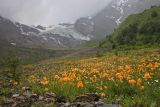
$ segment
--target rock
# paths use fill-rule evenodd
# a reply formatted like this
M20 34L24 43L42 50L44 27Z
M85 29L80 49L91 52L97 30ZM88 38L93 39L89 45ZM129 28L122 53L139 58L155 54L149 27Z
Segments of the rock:
M95 102L95 105L99 107L99 106L103 106L104 105L104 101L103 103L101 99L97 102Z
M6 101L1 103L0 106L1 107L1 106L4 107L9 107L14 104L14 100L6 100Z
M45 101L47 103L55 102L54 101L54 99L50 98L46 98L42 100Z
M38 99L40 97L36 94L33 94L29 97L31 98Z
M26 91L22 94L28 98L32 95L31 94L30 91Z
M99 101L100 97L98 94L90 93L88 93L88 94L76 97L76 99L72 102L88 102Z
M87 93L89 94L85 94L88 96L91 101L99 101L100 97L98 94L92 93Z
M76 97L74 101L72 102L67 102L66 104L66 100L67 101L65 96L59 96L59 97L57 96L53 93L49 93L47 92L42 95L32 94L31 95L29 91L24 92L26 93L20 94L13 94L12 99L10 100L8 100L2 104L3 107L31 107L33 103L36 103L44 105L49 107L51 103L52 104L55 103L55 107L122 107L122 106L114 104L103 104L105 103L101 100L99 95L98 94L90 93ZM1 105L0 106L1 107Z
M97 107L93 104L88 102L76 102L74 103L73 103L66 107Z
M37 101L39 98L40 97L36 94L32 94L30 97L30 100L33 102Z
M55 106L56 107L64 107L65 103L57 103L56 101ZM68 105L68 107L69 107L69 106Z
M13 93L12 98L15 98L19 96L21 94L14 94Z
M123 107L121 105L109 104L105 104L101 107Z
M43 96L39 96L38 100L42 101L44 98Z
M61 97L56 97L55 102L60 103L66 103L66 100L65 96L59 96Z
M17 97L15 97L16 102L17 101L19 101L24 102L26 99L26 97L22 95L21 95Z
M91 102L95 100L86 95L82 95L77 97L76 97L74 101L72 102Z
M49 93L47 92L43 95L46 97L54 97L55 99L56 95L55 93Z
M66 107L70 106L70 103L68 102L63 105Z

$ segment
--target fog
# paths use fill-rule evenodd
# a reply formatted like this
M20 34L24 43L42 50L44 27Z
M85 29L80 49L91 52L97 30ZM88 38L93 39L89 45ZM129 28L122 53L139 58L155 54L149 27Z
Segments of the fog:
M19 22L30 25L39 25L39 24L47 26L50 25L66 22L70 22L71 23L73 22L80 17L85 16L91 16L95 14L102 9L108 4L110 0L0 0L0 15L7 18L11 19L11 20Z

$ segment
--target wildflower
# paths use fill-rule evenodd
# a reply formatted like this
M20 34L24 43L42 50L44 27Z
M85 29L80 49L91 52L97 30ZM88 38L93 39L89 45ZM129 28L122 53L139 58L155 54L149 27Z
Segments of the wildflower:
M100 93L100 97L102 97L102 98L106 96L106 94L104 93Z
M49 84L49 81L41 81L40 83L43 85L45 85Z
M156 62L155 61L154 68L156 68L160 65Z
M35 83L36 81L36 77L33 75L31 75L28 80L30 83Z
M43 77L43 80L48 80L47 77Z
M117 73L116 75L118 79L123 79L123 75L121 73Z
M132 85L136 83L137 82L133 79L132 79L128 81L130 82L129 83Z
M83 82L81 81L80 80L77 84L77 88L83 88L84 86Z
M137 84L140 85L141 85L142 81L140 78L137 80Z
M100 87L99 90L102 90L100 91L104 90L103 87Z
M60 79L61 78L57 75L56 74L54 78L56 79Z
M151 77L149 73L145 73L144 76L145 80L146 79L152 78Z
M91 80L92 82L96 82L97 80L96 76L92 77Z
M78 70L78 68L76 68L72 69L73 72L77 72Z
M130 66L129 65L125 65L125 69L128 70L130 69Z
M14 80L10 80L10 81L13 85L17 85L18 83L18 82Z
M123 67L122 66L118 66L118 71L122 71L123 69Z
M62 75L62 77L67 77L67 72L65 70Z
M71 73L70 76L71 79L77 78L76 77L75 73Z
M66 77L62 78L63 81L67 81L65 82L72 80L68 77Z
M105 72L102 76L102 78L104 78L108 77L108 74L106 73Z
M22 90L25 90L26 88L27 87L22 87Z
M143 90L144 90L144 86L140 86L140 89Z
M48 91L49 89L48 88L44 88L44 91Z

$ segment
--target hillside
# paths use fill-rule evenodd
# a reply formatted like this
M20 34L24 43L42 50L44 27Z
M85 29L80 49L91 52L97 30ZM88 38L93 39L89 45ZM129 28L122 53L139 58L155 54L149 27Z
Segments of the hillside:
M96 14L92 16L84 18L80 18L76 23L77 26L75 26L76 29L83 34L92 35L96 38L103 37L105 37L106 33L108 35L112 33L116 27L124 21L129 15L138 13L142 12L146 9L149 9L151 6L160 5L160 0L111 0L109 4L103 9Z
M155 6L150 9L146 10L143 12L139 14L130 15L124 22L120 24L118 28L114 30L114 31L110 36L106 36L106 39L100 43L100 47L103 47L114 48L120 45L134 45L151 44L160 44L160 6Z
M11 78L6 77L6 73L1 75L0 79L5 82L1 82L2 89L0 90L1 94L0 100L2 105L11 105L16 104L17 106L22 105L34 105L37 107L41 105L45 106L46 104L51 106L55 104L55 107L64 107L58 105L62 105L76 103L73 100L78 96L87 93L96 93L103 98L104 103L113 103L122 105L122 107L128 107L132 105L136 107L142 107L139 105L143 105L145 107L149 107L153 103L159 107L160 102L160 94L159 83L160 79L159 75L160 73L158 70L160 67L160 52L159 48L144 48L146 49L130 50L123 50L119 51L115 50L111 52L106 53L105 52L103 56L99 57L92 56L83 58L74 58L59 60L53 60L53 59L40 62L36 64L32 64L24 65L21 69L21 74L16 74L22 78L16 80L12 80ZM13 99L14 102L9 102L10 100L5 100L11 95L10 93L16 93L18 89L18 94L13 94L13 97L17 95L16 99ZM50 97L46 97L46 95L54 95L58 95L55 97L60 99L60 101L50 100ZM63 99L64 102L69 101L73 101L73 102L68 103L59 102ZM78 104L85 104L87 103L81 102ZM31 101L29 104L28 100ZM91 106L85 106L88 107L93 107ZM13 90L8 89L12 88ZM43 99L39 98L43 97Z

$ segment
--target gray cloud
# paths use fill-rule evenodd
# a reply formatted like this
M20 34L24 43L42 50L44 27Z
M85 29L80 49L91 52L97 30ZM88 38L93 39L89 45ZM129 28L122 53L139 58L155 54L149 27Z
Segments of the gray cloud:
M82 16L87 16L92 15L104 8L110 0L0 0L0 15L6 17L15 21L18 21L25 24L32 25L42 24L43 25L51 25L63 22L72 22L76 20L78 18Z

